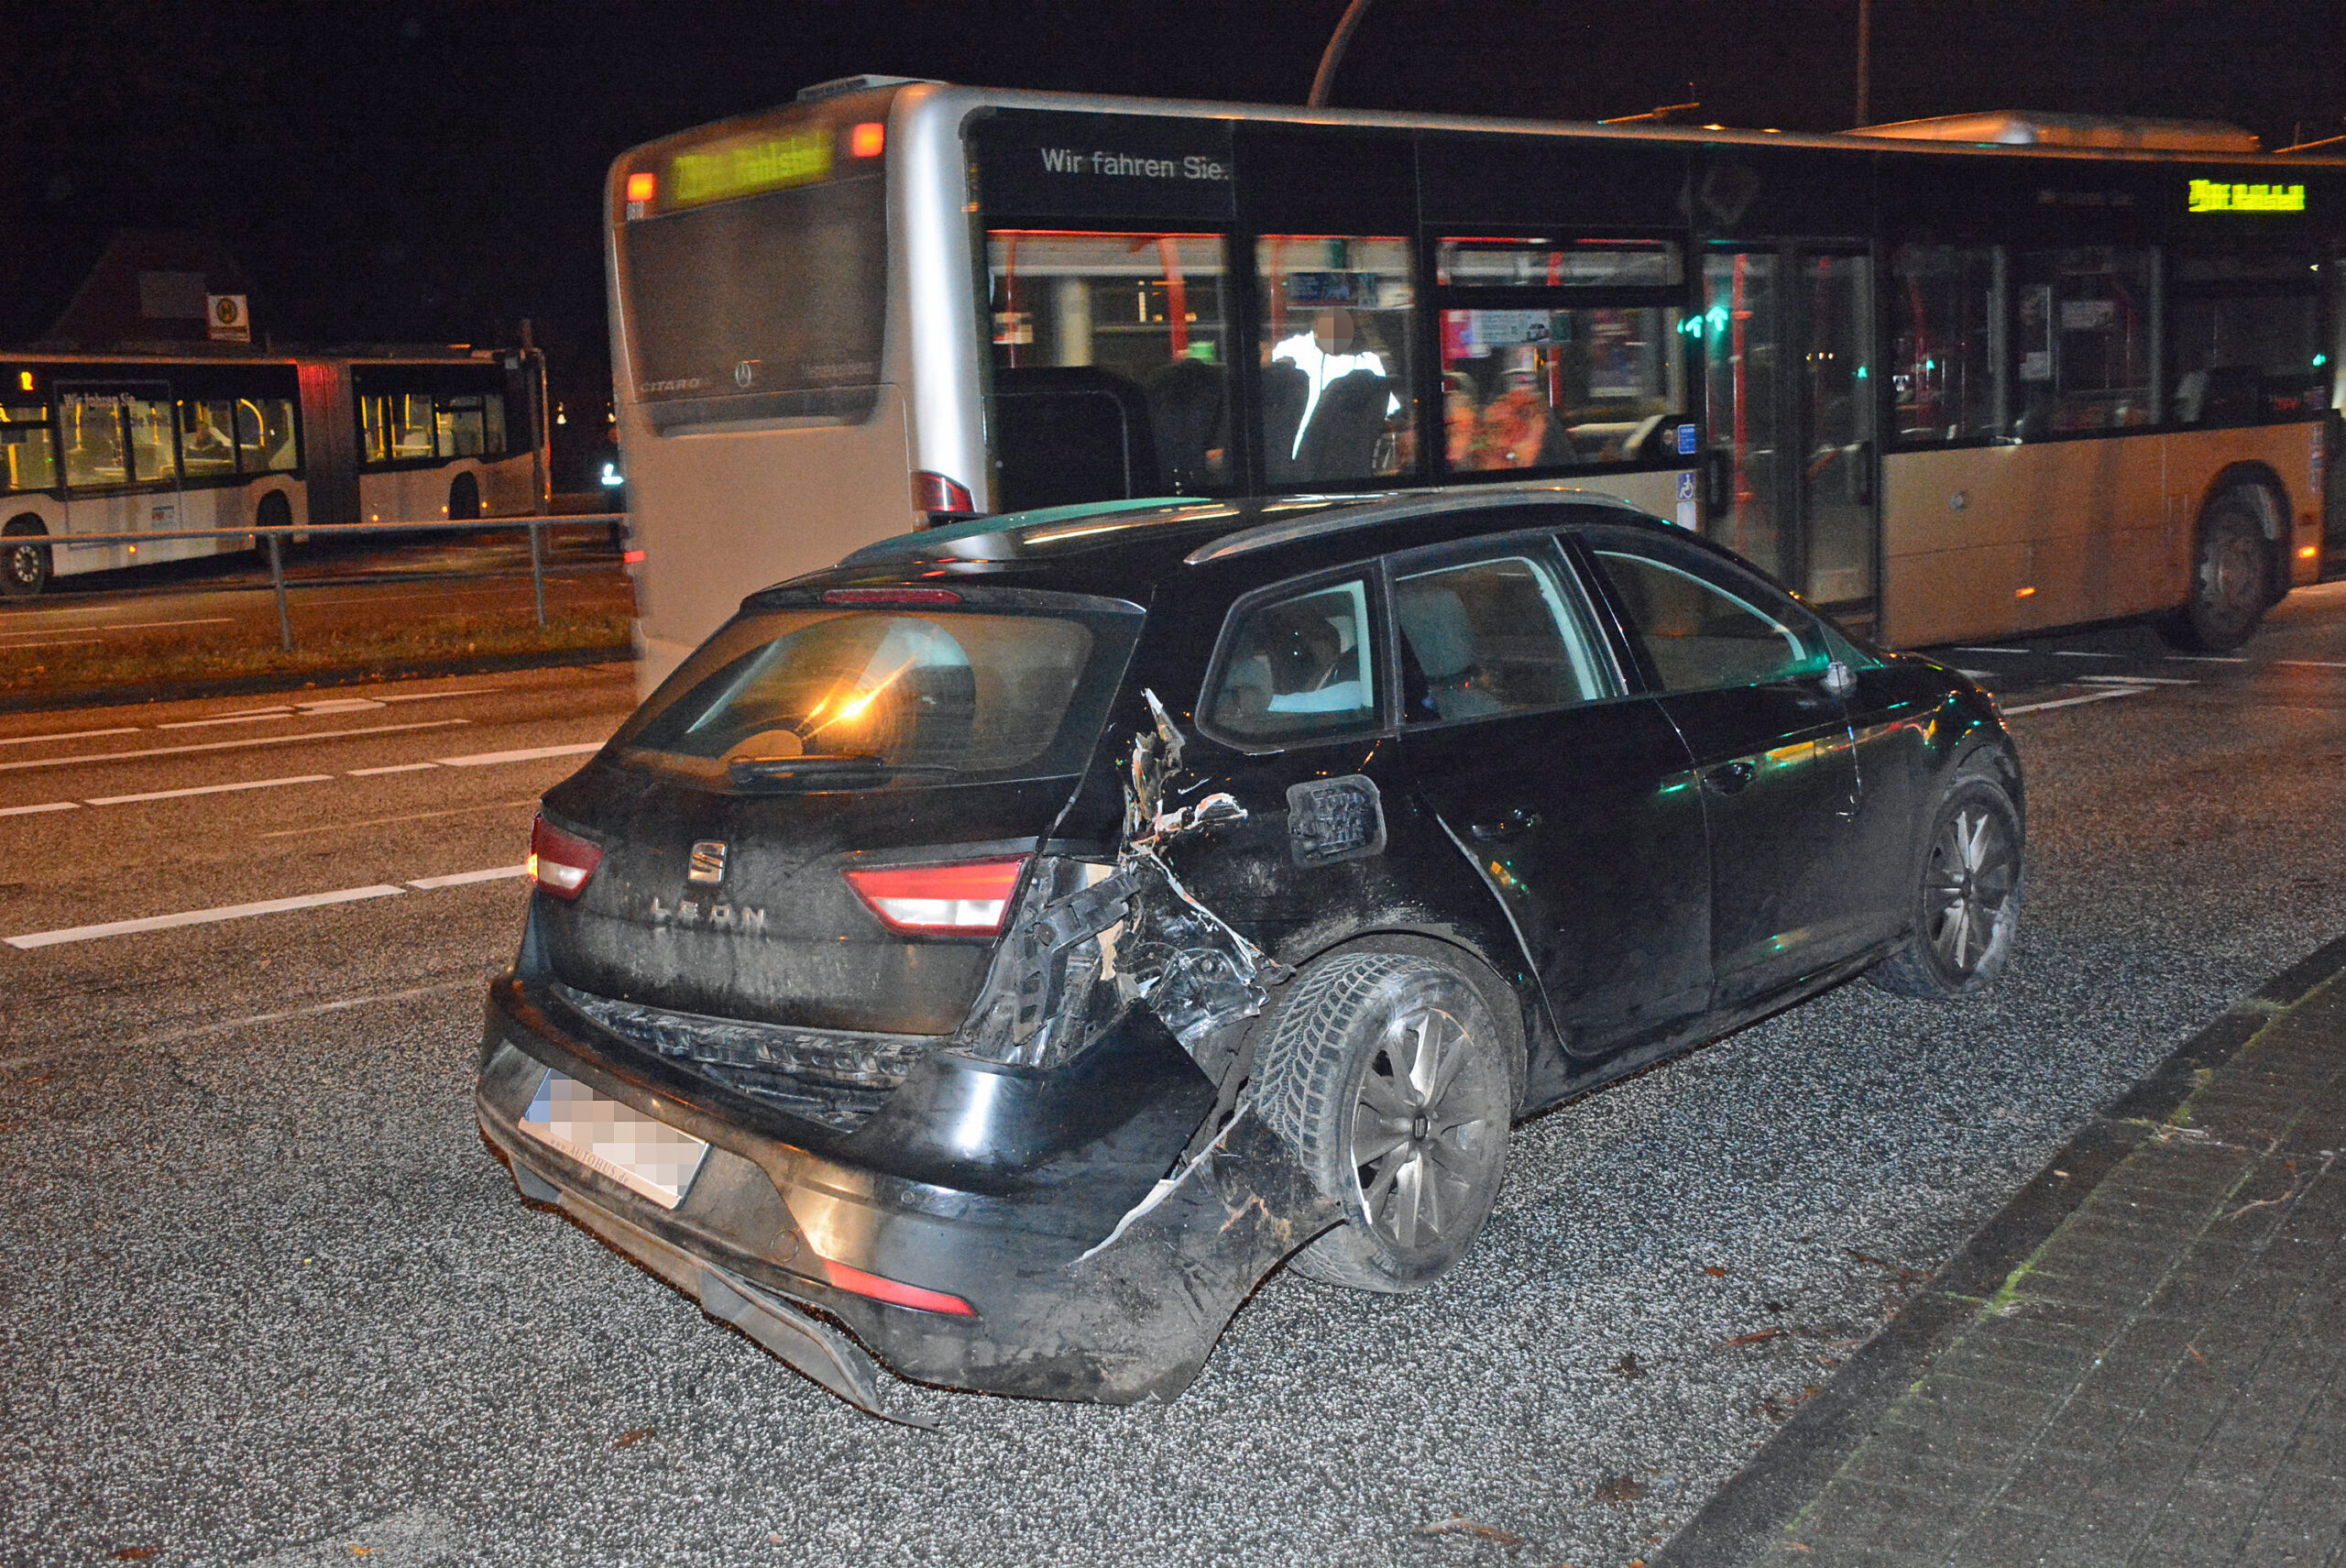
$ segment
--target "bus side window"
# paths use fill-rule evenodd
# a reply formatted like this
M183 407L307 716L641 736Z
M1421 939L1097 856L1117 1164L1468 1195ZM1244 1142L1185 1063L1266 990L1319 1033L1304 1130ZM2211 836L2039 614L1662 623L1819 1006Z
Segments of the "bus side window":
M391 456L396 460L433 458L435 455L433 419L433 400L428 394L405 394L392 399Z
M480 396L471 395L439 399L437 413L437 451L442 457L482 455L485 444L485 423Z
M2319 338L2319 297L2317 269L2304 254L2185 253L2173 257L2169 328L2175 381L2168 400L2170 420L2180 424L2240 424L2276 418L2301 418L2330 405L2330 378Z
M235 412L239 466L246 473L290 471L300 466L291 400L287 399L247 398L237 400Z
M124 411L129 429L136 477L140 481L175 479L179 474L179 457L173 432L173 407L170 401L133 397L124 398Z
M2060 250L2020 253L2014 258L2016 431L2023 438L2149 424L2154 419L2150 349L2153 307L2151 251L2110 247L2084 247Z
M1112 234L1001 229L989 232L989 294L993 331L993 429L1003 510L1140 496L1220 493L1229 488L1229 378L1222 240L1216 235Z
M1257 243L1256 265L1264 291L1262 430L1266 477L1273 488L1354 481L1402 474L1416 469L1418 424L1411 357L1417 339L1417 308L1407 241L1396 236L1265 236Z
M361 428L361 460L371 465L388 462L391 455L389 433L391 399L379 395L364 395L357 399Z
M1888 297L1892 323L1892 389L1898 440L1910 444L1949 443L1999 435L1994 348L1995 254L1990 247L1905 245L1893 253Z
M236 466L236 454L230 432L234 422L233 401L226 399L182 400L179 405L181 451L188 477L198 477L234 474Z
M15 403L0 402L0 488L12 492L51 488L57 484L55 453L46 406L36 402Z
M122 430L118 399L112 394L65 393L60 399L67 485L77 488L120 485L129 480L127 451Z
M488 455L502 455L508 451L503 394L490 391L483 396L484 449Z

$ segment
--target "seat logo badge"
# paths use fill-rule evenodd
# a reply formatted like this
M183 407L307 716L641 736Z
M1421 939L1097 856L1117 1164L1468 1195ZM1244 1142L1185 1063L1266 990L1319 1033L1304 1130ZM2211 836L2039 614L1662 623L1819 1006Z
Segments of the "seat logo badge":
M691 848L686 879L688 883L699 884L718 884L722 883L726 868L727 846L723 841L707 840L696 842Z

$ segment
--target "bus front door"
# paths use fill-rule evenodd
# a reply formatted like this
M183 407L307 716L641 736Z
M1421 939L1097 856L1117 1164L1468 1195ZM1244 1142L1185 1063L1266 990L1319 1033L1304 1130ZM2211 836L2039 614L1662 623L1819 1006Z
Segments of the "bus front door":
M1713 249L1704 258L1707 532L1845 621L1869 630L1877 620L1878 535L1870 262L1866 255L1797 247Z

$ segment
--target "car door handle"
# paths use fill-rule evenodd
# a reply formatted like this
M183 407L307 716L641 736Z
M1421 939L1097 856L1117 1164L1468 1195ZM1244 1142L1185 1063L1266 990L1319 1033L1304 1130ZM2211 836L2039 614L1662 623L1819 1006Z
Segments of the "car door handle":
M1715 767L1704 774L1705 784L1714 793L1724 795L1731 795L1738 793L1751 782L1757 772L1756 764L1749 761L1738 761Z
M1509 838L1539 826L1541 820L1540 814L1521 807L1508 809L1500 818L1491 822L1470 824L1468 832L1475 839L1487 842Z

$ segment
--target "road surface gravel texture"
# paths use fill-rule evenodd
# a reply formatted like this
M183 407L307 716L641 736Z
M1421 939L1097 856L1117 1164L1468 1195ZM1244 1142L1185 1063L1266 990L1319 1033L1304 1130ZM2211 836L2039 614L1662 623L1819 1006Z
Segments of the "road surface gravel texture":
M0 725L0 762L366 729L368 734L0 773L0 936L21 937L343 889L373 896L276 913L0 950L0 1561L34 1566L141 1559L162 1564L1504 1564L1619 1568L1649 1554L2089 1115L2235 997L2346 927L2346 588L2296 595L2239 662L2178 661L2134 627L1946 654L1992 674L2030 768L2033 865L2019 948L2005 982L1979 1005L1932 1007L1848 987L1522 1127L1489 1232L1459 1272L1418 1298L1376 1298L1276 1274L1237 1316L1196 1386L1170 1406L1116 1410L914 1391L935 1432L883 1425L838 1402L564 1221L525 1209L475 1134L469 1095L483 982L513 948L525 892L511 870L534 798L625 711L624 671L544 672L383 689L415 702L160 730L265 701L25 716ZM115 725L134 735L16 743Z

